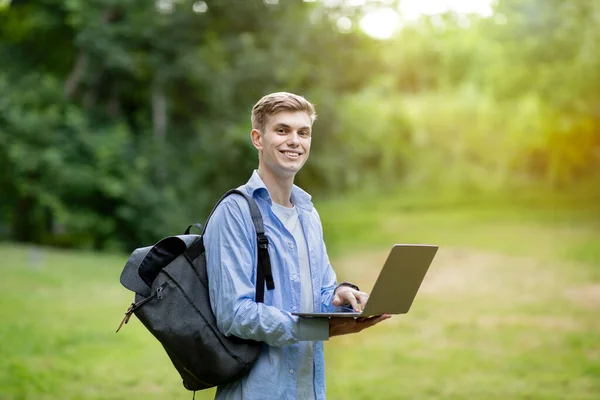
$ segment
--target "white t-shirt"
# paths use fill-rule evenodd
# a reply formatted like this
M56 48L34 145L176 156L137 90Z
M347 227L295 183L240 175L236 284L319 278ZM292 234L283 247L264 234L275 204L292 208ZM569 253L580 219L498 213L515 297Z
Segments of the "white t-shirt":
M298 255L300 269L301 299L300 312L314 312L313 305L313 296L311 276L307 243L298 214L296 207L288 208L272 202L272 209L275 214L294 238ZM297 399L315 399L313 383L313 362L314 342L299 342L299 352L301 363L297 373Z

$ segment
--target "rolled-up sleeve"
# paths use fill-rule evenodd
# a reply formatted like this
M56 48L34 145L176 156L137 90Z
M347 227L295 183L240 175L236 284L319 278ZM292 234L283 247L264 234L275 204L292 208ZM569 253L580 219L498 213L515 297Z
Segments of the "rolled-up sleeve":
M210 219L204 236L211 307L215 316L219 330L226 335L264 342L269 345L278 347L285 346L301 341L326 340L322 326L324 321L317 322L298 318L290 313L262 303L254 302L256 289L254 279L257 260L256 251L256 234L251 221L248 205L240 207L239 203L231 197L222 202L217 208ZM314 328L321 325L321 329Z

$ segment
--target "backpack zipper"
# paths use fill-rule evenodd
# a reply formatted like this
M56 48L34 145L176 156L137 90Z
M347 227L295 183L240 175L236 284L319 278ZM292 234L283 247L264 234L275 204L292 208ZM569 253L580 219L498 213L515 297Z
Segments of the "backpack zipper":
M142 300L137 303L132 303L126 311L124 317L116 331L118 333L121 328L124 324L127 324L132 314L155 297L159 300L163 298L163 289L168 285L168 281L165 281L162 285L158 287L155 293L148 297Z

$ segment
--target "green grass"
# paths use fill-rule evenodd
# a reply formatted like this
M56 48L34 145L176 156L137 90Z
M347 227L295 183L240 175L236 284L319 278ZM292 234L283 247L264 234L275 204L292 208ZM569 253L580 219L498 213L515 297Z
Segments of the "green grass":
M334 265L340 278L352 280L370 289L391 242L434 242L442 247L410 312L357 335L334 338L326 344L328 398L360 399L599 399L600 395L600 203L528 200L518 204L496 201L462 203L440 199L390 197L374 202L366 197L324 203L319 206ZM184 390L173 367L159 345L134 317L118 335L114 332L132 297L117 281L127 256L41 249L41 257L28 246L0 245L0 270L3 279L0 300L0 399L191 399L191 393ZM198 392L197 399L213 398L214 391Z
M320 208L327 234L333 242L334 266L343 278L359 282L366 289L372 287L379 267L392 243L438 243L441 247L410 313L359 335L332 340L327 347L329 393L335 398L424 399L600 399L600 202L555 198L544 201L537 198L484 201L415 200L398 196L373 203L368 197L352 201L329 203ZM347 370L357 371L356 378L344 379ZM355 254L344 256L350 246Z

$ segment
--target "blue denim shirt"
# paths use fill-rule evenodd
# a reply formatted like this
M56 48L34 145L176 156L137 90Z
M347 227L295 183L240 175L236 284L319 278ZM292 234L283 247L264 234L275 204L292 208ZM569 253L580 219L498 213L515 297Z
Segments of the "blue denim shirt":
M328 339L328 319L301 319L290 314L300 310L300 269L295 242L293 237L271 210L272 201L266 187L255 170L249 181L239 188L255 199L263 217L265 232L269 240L269 251L275 290L265 290L264 303L254 302L257 258L256 234L250 215L249 206L241 196L231 195L217 207L208 224L204 238L205 242L211 306L216 318L218 327L224 334L261 341L266 344L255 365L247 376L237 381L218 388L216 399L296 399L296 374L305 341L317 341L314 345L314 390L317 399L325 399L325 379L323 341ZM309 195L295 185L290 199L297 208L307 243L312 282L314 311L333 311L332 298L337 284L335 274L329 262L324 242L321 221Z

